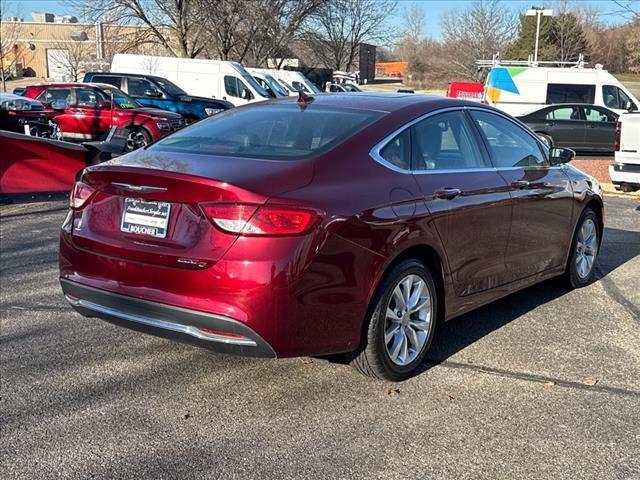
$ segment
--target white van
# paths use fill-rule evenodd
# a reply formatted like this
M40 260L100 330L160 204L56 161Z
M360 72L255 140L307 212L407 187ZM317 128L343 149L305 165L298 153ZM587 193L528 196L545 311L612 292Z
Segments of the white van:
M289 96L290 94L289 90L279 82L271 75L261 69L253 68L245 68L254 78L261 87L273 98L280 98Z
M601 68L585 68L576 66L571 68L525 66L510 66L497 64L491 68L485 84L485 99L487 103L512 115L517 116L530 112L548 104L569 103L593 104L606 107L620 114L628 110L639 110L640 103L613 75Z
M301 73L302 72L288 70L266 69L259 68L254 70L261 72L270 74L287 88L290 96L297 96L299 91L309 94L316 94L321 93L320 89Z
M126 54L115 54L111 66L111 72L124 73L149 74L165 78L175 83L191 95L214 98L220 98L230 102L237 106L270 98L268 94L244 68L240 63L225 61Z

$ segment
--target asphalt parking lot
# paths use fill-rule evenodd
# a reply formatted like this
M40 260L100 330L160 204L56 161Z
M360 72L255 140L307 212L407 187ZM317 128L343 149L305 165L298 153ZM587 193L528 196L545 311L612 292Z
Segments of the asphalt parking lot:
M609 198L606 203L607 226L598 267L598 281L581 290L568 292L553 282L540 284L443 325L423 373L406 382L395 384L371 381L335 359L254 360L220 355L119 328L98 320L83 318L66 306L57 282L57 232L65 214L64 204L55 202L1 207L1 323L0 338L1 406L0 469L3 478L198 478L231 479L264 478L463 479L470 478L640 479L640 213L636 199Z

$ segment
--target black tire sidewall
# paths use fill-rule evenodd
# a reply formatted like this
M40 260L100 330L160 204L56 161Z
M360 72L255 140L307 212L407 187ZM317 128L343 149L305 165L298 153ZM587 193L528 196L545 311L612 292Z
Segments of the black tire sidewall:
M428 269L419 260L405 260L394 267L381 286L382 294L377 303L371 318L371 323L369 328L374 330L375 345L373 347L388 378L396 380L404 379L410 376L423 362L434 336L438 309L435 283ZM386 316L386 309L395 287L401 278L414 273L422 278L429 291L432 301L432 316L427 339L423 348L414 361L407 365L401 366L394 363L389 357L384 340L384 332Z
M598 258L600 248L602 231L598 218L594 211L587 207L582 213L576 227L571 245L567 268L567 279L571 288L579 288L587 285L593 280L595 273L595 264ZM594 264L588 276L584 279L579 276L577 272L577 267L575 259L576 249L579 233L582 226L587 219L591 219L594 223L596 227L597 241L597 248L596 257L594 260Z

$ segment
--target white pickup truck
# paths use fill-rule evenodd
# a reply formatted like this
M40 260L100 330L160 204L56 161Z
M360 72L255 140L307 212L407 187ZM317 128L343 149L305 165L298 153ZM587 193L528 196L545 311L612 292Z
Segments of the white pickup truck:
M621 115L616 126L615 147L615 160L613 165L609 166L609 173L613 184L619 189L626 192L632 192L640 189L640 112L625 113Z

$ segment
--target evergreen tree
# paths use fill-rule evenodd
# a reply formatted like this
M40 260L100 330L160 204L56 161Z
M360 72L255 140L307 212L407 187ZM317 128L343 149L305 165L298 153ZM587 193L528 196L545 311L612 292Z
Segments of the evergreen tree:
M536 16L531 16L521 15L518 39L509 51L505 58L517 60L527 60L530 54L534 54L535 48L536 30L537 20ZM540 22L538 61L549 60L555 60L556 50L556 46L553 41L552 33L553 17L543 16Z

